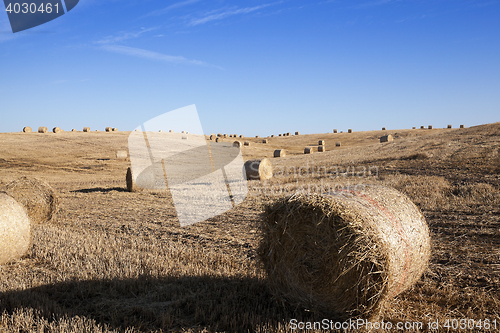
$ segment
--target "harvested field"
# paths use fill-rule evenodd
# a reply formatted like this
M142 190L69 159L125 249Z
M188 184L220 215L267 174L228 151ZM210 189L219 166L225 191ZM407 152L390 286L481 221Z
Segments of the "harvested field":
M57 136L20 133L0 133L0 187L23 176L36 178L46 182L59 193L59 209L51 223L32 225L32 247L24 257L0 267L0 332L270 332L291 332L290 319L312 322L324 320L323 315L276 300L268 289L266 275L257 256L261 235L260 228L264 206L298 190L317 192L365 184L393 187L410 198L422 212L429 226L432 248L429 266L415 286L397 296L381 310L381 318L386 322L422 322L422 331L428 331L429 320L466 319L500 321L500 123L458 129L356 131L352 133L307 134L275 137L264 145L262 139L247 137L240 140L251 142L242 152L245 160L268 158L274 170L274 178L250 181L248 197L231 210L202 222L181 228L170 192L150 190L127 192L125 177L130 161L116 158L116 152L128 150L128 132L61 132ZM333 150L318 154L304 155L303 147L316 145L320 139ZM275 149L287 149L287 158L272 158ZM380 136L391 134L395 140L390 144L379 144Z

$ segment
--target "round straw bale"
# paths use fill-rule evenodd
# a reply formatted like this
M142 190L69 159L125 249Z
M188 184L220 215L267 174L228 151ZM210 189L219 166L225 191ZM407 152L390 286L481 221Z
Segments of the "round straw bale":
M136 192L140 190L140 189L137 185L134 179L132 169L133 168L129 167L127 169L126 177L126 181L127 191L130 192Z
M219 133L218 132L217 137L222 137L222 135L223 134Z
M429 124L428 129L433 129L433 127L434 126L430 125Z
M297 130L295 133L295 135L299 135L300 134Z
M52 131L54 132L52 133L60 133L61 131L62 130L58 127L54 127Z
M325 145L325 141L323 140L319 140L318 143L318 145L322 146L320 145Z
M271 135L270 137L275 137L275 135Z
M352 133L354 131L352 129L348 129L348 133Z
M270 162L266 157L262 159L250 160L245 162L244 166L247 180L264 180L272 178L273 172L272 166Z
M83 132L90 132L90 128L88 127L84 127L83 130Z
M425 126L422 125L420 128L421 129L425 129Z
M169 133L173 133L174 131L173 130L169 130Z
M412 127L412 129L416 129L416 127Z
M305 147L304 152L304 154L312 154L313 152L313 148L311 147Z
M51 186L45 182L34 178L22 177L6 185L5 192L12 197L18 202L25 207L27 213L33 223L38 224L49 222L55 217L58 209L58 198L55 192Z
M280 137L283 135L281 134L277 135Z
M381 143L386 142L392 142L394 140L392 135L389 134L389 135L384 136L380 137L380 141Z
M461 127L462 129L466 127L464 125L460 125L460 129Z
M114 132L117 132L119 130L116 128L112 128L113 133Z
M30 220L25 210L22 205L18 203L15 199L4 193L0 193L0 265L1 265L20 258L28 251L31 243L31 229Z
M259 138L258 134L257 136L256 134L255 138Z
M277 297L299 306L339 318L355 316L377 318L381 309L395 296L408 289L418 280L427 267L431 251L429 230L424 217L408 197L391 188L365 185L363 189L338 191L328 194L299 192L281 199L267 206L262 224L262 237L258 253L267 275L270 288Z
M292 133L288 132L287 131L286 136L290 136L291 134Z
M38 129L38 133L47 133L48 130L47 127L39 127Z
M224 134L223 137L226 138L229 136L226 134Z
M222 138L218 137L217 137L215 141L218 142L222 142Z
M276 149L274 152L274 157L284 157L286 156L286 152L285 149Z
M382 130L385 131L386 129L386 127L382 127Z
M233 144L234 147L241 147L241 142L239 141L234 141Z
M447 128L450 129L452 128L452 125L447 125Z
M268 140L267 139L263 139L262 142L262 143L267 144L268 142Z
M112 130L112 128L110 127L106 127L105 130L107 132L111 132Z
M322 152L326 151L326 147L324 145L322 146L318 146L318 152Z
M23 128L23 132L28 133L32 132L32 128L28 126Z
M77 130L76 129L72 129L72 132L76 132Z
M245 141L244 144L244 146L250 146L250 142L249 141Z
M334 128L333 133L337 133L338 132L336 128L335 130Z
M336 147L340 147L341 146L341 142L337 142L335 143Z
M239 135L239 138L243 138L244 136L243 135Z
M181 131L181 134L186 134L186 131Z

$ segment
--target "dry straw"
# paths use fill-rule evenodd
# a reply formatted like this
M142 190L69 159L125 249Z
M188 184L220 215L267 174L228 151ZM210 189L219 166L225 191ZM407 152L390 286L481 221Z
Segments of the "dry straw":
M325 145L325 141L323 140L319 140L318 143L318 145L322 146L320 145Z
M340 147L341 146L341 142L337 142L335 143L336 147Z
M32 128L28 126L26 127L24 127L23 130L24 133L30 133L32 132Z
M304 154L312 154L313 152L313 148L311 147L305 147L304 150Z
M337 318L360 317L377 318L381 309L395 296L413 286L427 268L431 250L429 231L424 216L408 197L391 188L376 186L366 186L361 191L337 191L330 195L301 192L281 199L267 206L262 224L262 238L258 251L271 290L278 298L286 300L292 304Z
M244 146L250 146L250 142L249 141L245 141L244 144Z
M4 193L0 193L0 265L7 263L20 258L28 251L31 243L31 230L30 220L25 210L15 199Z
M233 144L234 147L241 147L241 142L239 141L234 141Z
M47 133L48 130L47 127L42 127L44 126L38 128L38 133Z
M380 142L382 143L387 142L392 142L394 140L392 135L388 134L390 135L383 136L380 138Z
M28 215L35 224L45 223L51 221L56 215L58 208L58 196L50 185L38 179L25 177L22 177L6 185L5 192L12 197L19 203L24 206Z
M322 146L318 146L318 152L322 152L326 151L326 147L324 145Z
M90 128L88 127L84 127L83 130L83 132L90 132Z
M276 149L274 152L274 157L284 157L286 156L286 152L285 149Z
M244 166L247 180L266 180L272 178L273 172L272 166L270 162L266 157L262 159L250 160L245 162Z

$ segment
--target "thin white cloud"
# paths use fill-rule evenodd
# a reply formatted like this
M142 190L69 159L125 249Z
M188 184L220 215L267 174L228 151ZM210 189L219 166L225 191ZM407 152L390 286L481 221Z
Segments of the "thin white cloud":
M198 2L201 0L187 0L179 2L178 2L161 9L150 12L140 17L140 19L147 17L154 16L159 16L164 14L174 9L193 4Z
M282 0L278 2L265 4L257 6L252 7L238 8L232 7L234 8L227 9L221 12L213 14L209 14L201 18L193 19L189 22L188 26L194 26L207 23L211 21L220 20L235 15L246 14L283 2Z
M395 2L399 2L401 0L375 0L377 1L373 1L358 5L356 8L366 8L378 6L387 4Z
M146 59L159 61L164 62L181 64L201 66L210 67L214 67L219 69L223 69L218 66L212 65L202 61L189 59L181 56L175 56L167 55L160 53L143 49L118 45L102 45L101 48L107 51L118 53L130 56Z
M139 31L133 32L123 32L120 34L116 36L109 36L102 39L94 43L99 44L112 44L126 40L137 38L141 36L142 34L158 29L156 28L149 28L147 29L143 29Z

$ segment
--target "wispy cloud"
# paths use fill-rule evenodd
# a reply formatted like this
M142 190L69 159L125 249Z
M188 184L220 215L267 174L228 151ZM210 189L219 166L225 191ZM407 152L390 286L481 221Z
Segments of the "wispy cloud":
M188 26L194 26L207 23L207 22L224 19L231 16L251 13L270 6L284 2L280 1L278 2L270 3L252 7L238 8L234 7L220 11L220 10L214 14L210 13L204 17L193 19L189 22Z
M179 2L178 2L168 6L162 9L159 9L148 13L140 17L139 19L146 18L144 17L158 16L162 15L174 9L193 4L198 2L201 0L187 0Z
M143 29L139 31L131 32L123 32L118 35L114 36L108 36L94 43L99 44L112 44L126 40L138 38L139 37L143 34L158 29L154 27L153 28Z
M402 1L400 0L375 0L377 1L372 1L357 5L356 8L366 8L378 6L387 4Z
M220 69L224 69L222 68L202 61L189 59L181 56L173 56L147 50L138 48L116 45L102 45L101 48L107 51L118 53L130 56L146 59L159 61L164 62L181 64L201 66L210 67L214 67Z

